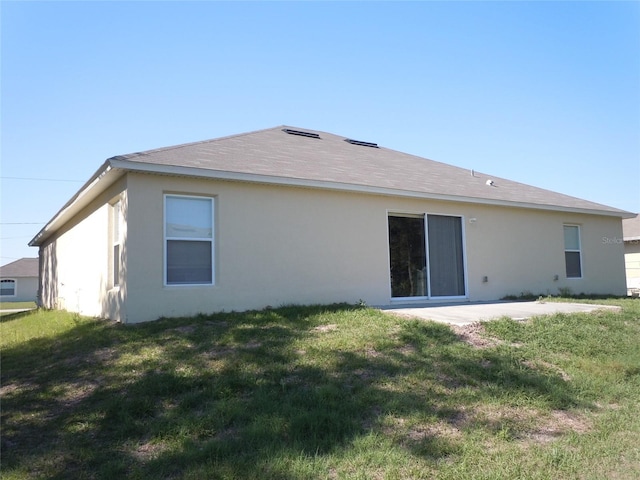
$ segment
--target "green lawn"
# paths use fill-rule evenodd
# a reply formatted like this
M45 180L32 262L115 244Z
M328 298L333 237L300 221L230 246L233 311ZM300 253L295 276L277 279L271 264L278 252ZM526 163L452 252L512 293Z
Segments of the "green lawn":
M542 317L519 323L505 319L455 330L441 324L403 319L368 308L344 305L282 308L258 312L220 314L186 319L167 319L129 328L60 312L33 311L1 318L2 479L48 478L219 479L579 479L640 478L640 300L609 300L622 306L622 311Z

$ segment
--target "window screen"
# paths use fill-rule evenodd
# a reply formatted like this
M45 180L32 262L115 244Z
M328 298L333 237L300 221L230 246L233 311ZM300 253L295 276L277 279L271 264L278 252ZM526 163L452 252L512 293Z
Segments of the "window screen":
M165 200L165 227L166 281L167 285L184 284L213 284L213 198L166 195Z
M581 258L580 227L576 225L565 225L564 228L565 265L567 278L582 278Z

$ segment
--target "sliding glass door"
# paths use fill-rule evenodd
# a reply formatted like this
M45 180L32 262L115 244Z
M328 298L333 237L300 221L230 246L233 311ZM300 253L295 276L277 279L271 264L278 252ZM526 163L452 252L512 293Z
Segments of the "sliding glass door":
M394 214L388 216L390 270L392 297L397 298L423 297L427 298L438 297L457 297L466 295L465 287L462 227L461 217L437 215L406 215Z

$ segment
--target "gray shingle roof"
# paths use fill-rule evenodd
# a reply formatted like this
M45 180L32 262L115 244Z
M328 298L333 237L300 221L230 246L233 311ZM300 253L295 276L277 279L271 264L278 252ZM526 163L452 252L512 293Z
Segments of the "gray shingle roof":
M274 128L210 140L113 157L110 161L123 162L129 166L144 165L197 169L205 176L215 176L221 173L258 176L264 181L292 184L310 182L315 186L378 191L382 193L475 201L490 203L522 205L532 207L588 211L624 216L627 212L611 207L479 172L472 174L469 170L385 148L375 148L347 143L344 137L324 132L293 127L280 126ZM295 129L318 134L320 139L284 133L283 129ZM493 180L493 186L487 185L487 180Z
M629 218L634 214L619 209L486 174L465 169L389 149L350 144L345 137L319 131L282 126L242 134L113 157L107 160L85 184L56 214L28 244L38 246L124 173L131 171L266 183L369 193L562 211L568 211ZM300 130L317 134L320 138L286 134L283 129Z
M623 219L623 236L624 240L636 240L640 239L640 215L637 215L633 218Z
M39 262L38 258L23 258L0 267L0 277L5 278L37 277L38 277Z

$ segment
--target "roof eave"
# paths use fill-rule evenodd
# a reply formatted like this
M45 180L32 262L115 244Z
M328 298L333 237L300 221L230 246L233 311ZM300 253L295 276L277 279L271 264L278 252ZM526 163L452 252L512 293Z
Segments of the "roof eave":
M621 218L630 218L636 215L632 213L616 209L609 210L572 207L500 200L423 192L336 182L256 174L168 165L162 165L131 161L115 157L110 162L113 168L142 173L151 173L214 179L301 187L326 189L351 192L448 201L462 203L470 203L541 210L610 216Z
M78 191L52 218L36 235L27 245L34 247L39 246L64 223L70 218L91 202L97 195L103 191L125 172L112 166L112 159L108 159Z
M335 190L340 191L457 202L552 211L601 215L622 218L633 218L636 214L620 210L588 209L583 208L510 201L423 192L319 180L314 180L276 176L168 165L162 165L132 161L122 157L114 157L107 160L96 172L35 236L27 245L34 247L39 246L65 222L87 205L116 180L127 171L192 177L255 183Z

